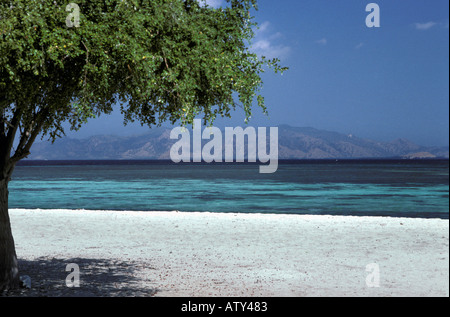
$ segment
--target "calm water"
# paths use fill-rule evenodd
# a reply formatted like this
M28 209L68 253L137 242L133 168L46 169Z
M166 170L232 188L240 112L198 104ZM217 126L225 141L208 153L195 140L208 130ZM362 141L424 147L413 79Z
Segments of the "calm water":
M251 164L174 164L170 162L133 161L75 162L36 162L26 161L16 168L9 188L10 192L9 204L11 208L75 209L155 211L198 211L223 212L358 215L449 218L449 161L403 161L310 161L282 162L276 174L259 174L259 165Z

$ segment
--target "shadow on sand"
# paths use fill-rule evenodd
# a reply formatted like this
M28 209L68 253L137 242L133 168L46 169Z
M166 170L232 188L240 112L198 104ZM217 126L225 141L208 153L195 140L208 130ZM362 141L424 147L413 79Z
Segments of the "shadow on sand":
M148 280L145 272L153 269L143 263L139 262L103 259L77 258L68 259L48 258L38 258L34 260L27 260L19 259L19 268L21 276L28 275L31 279L31 289L23 288L19 290L11 291L3 295L9 296L32 297L145 297L154 296L158 291L152 281ZM68 278L68 285L73 285L77 276L76 265L74 270L69 264L76 264L79 269L79 287L68 287L66 281Z

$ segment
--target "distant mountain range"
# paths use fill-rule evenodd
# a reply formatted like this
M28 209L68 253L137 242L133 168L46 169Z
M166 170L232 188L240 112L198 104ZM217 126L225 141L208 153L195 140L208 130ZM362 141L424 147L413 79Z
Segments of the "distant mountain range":
M411 159L422 158L449 158L449 147L431 147L421 146L402 138L391 142L380 142L349 135L310 128L304 128L281 125L279 129L279 159L345 159L368 158L407 158ZM169 153L172 146L176 141L169 138L171 129L167 128L156 128L143 135L125 137L108 135L95 136L85 139L78 139L64 138L56 140L54 144L47 142L35 143L31 150L31 154L27 159L44 160L105 160L128 159L170 159ZM208 140L203 140L203 144L207 144Z

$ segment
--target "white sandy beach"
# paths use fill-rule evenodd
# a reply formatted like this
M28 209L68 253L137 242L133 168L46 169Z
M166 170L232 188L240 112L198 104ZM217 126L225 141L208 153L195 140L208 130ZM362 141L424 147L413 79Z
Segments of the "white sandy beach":
M152 212L47 210L25 210L15 209L10 211L12 226L21 273L31 276L32 288L27 295L44 296L91 296L222 296L434 296L449 296L449 220L423 219L282 215ZM69 262L80 266L80 288L68 288L65 284L66 266ZM373 268L379 268L379 287L368 287L367 280L374 286Z

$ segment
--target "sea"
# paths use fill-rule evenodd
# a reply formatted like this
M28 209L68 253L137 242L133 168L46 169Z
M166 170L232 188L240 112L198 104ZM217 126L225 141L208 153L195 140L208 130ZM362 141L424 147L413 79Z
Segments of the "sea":
M167 211L194 212L333 215L352 216L376 216L449 219L449 160L396 160L306 160L280 161L277 172L272 174L259 174L259 164L245 163L174 163L170 161L98 161L22 161L16 166L9 187L9 209L64 209L69 211L76 209L88 210Z

